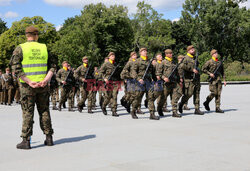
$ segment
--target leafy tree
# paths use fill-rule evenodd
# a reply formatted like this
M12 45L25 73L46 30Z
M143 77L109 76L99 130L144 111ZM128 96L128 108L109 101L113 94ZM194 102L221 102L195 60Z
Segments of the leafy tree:
M111 50L116 53L116 60L120 62L126 62L129 56L129 53L132 49L132 43L134 38L130 20L128 17L128 11L126 7L114 5L114 6L107 7L101 3L95 4L97 5L92 4L85 6L81 12L82 14L73 18L67 19L62 28L60 32L61 36L60 40L56 42L53 50L58 56L60 62L67 60L75 67L79 66L82 62L82 57L86 55L90 58L90 62L94 63L96 65L100 65Z
M6 21L5 23L0 17L0 35L8 29L6 25Z
M39 29L39 42L41 43L45 43L47 46L49 54L53 58L57 58L51 52L52 46L54 42L58 39L58 34L53 24L46 22L43 18L39 16L34 16L36 17L28 18L30 17L25 17L21 20L13 23L11 28L3 33L0 37L0 65L5 66L7 66L14 50L19 44L26 42L25 32L25 28L31 25L33 25Z

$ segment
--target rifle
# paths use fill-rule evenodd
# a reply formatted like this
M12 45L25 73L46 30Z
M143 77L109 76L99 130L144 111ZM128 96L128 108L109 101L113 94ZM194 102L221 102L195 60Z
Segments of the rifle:
M198 59L198 51L195 59L195 65L194 69L196 69L198 71L199 70L198 65L199 64ZM195 74L194 72L193 76L193 80L196 80L198 75L199 74Z
M72 82L72 78L71 80L70 75L72 71L70 69L69 72L67 75L66 79L65 80L66 84L63 84L62 88L63 87L64 88L68 83L69 81L69 83Z
M111 79L117 69L120 65L119 63L118 66L117 64L108 78L108 81ZM106 82L104 82L104 87L106 87Z
M90 70L92 64L91 63L87 70L85 74L84 79L86 80ZM85 82L83 82L83 86L85 86Z
M152 64L152 62L154 59L154 57L156 53L156 51L155 51L153 56L149 62L146 69L142 78L142 80L144 80L147 74L151 64Z
M225 60L225 58L222 59L224 60L221 60L219 64L213 73L214 74L214 78L210 77L209 80L209 82L211 82L217 78L218 76L218 72L220 69L222 65Z
M184 58L182 58L181 62L177 64L173 70L171 72L168 77L169 80L172 81L174 74L178 68L181 63L183 62Z

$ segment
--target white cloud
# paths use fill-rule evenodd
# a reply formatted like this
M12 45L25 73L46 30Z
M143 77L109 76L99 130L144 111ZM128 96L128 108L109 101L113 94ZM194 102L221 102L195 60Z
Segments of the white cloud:
M46 3L57 6L61 6L80 9L84 6L88 4L93 3L95 4L101 2L108 6L116 4L127 6L130 12L135 12L136 10L136 6L139 1L139 0L97 0L44 0ZM168 10L175 9L181 7L184 0L145 0L146 3L151 4L153 8L164 10Z
M19 3L23 3L27 1L28 0L0 0L0 6L5 6L12 5L10 4L14 1Z
M250 7L250 1L246 1L246 2L240 4L240 7L246 7L248 10Z
M6 12L3 16L5 18L15 18L19 16L18 13L10 11Z
M172 20L172 22L176 22L180 20L180 18L176 18Z
M58 25L57 27L56 25L56 31L59 31L62 27L62 25Z

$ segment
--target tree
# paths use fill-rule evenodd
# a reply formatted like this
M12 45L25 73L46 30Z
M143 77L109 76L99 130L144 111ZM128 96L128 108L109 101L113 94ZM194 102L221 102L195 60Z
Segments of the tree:
M180 22L183 28L188 29L188 37L190 37L191 41L196 47L200 54L204 52L209 51L212 49L217 49L221 55L221 56L225 57L227 56L234 61L235 60L244 61L249 62L249 41L250 30L249 26L250 22L249 17L249 10L246 10L246 8L240 8L238 4L244 1L210 0L211 1L203 0L186 0L183 6L182 16Z
M0 35L6 31L8 29L6 25L6 21L5 23L0 17Z
M147 4L143 1L142 2L138 2L137 7L137 13L133 15L133 21L132 19L133 29L135 34L134 43L134 49L137 50L142 47L147 47L151 53L153 56L152 52L163 51L166 47L170 48L175 42L175 41L172 37L171 21L169 20L162 19L162 14L160 14L151 7L151 5Z
M37 16L30 18L25 16L22 20L14 22L9 30L5 31L0 37L0 65L5 66L7 66L14 50L19 44L26 42L25 32L25 28L31 25L33 25L39 29L39 42L41 43L45 43L47 46L50 57L54 58L56 61L56 57L51 53L52 46L54 42L58 39L58 34L53 24L46 22L43 18L39 16Z
M116 60L120 62L124 62L128 60L129 54L132 49L132 43L134 38L130 20L128 17L128 11L126 7L114 5L114 6L107 7L101 3L95 4L97 5L92 4L85 6L81 12L82 14L66 20L60 32L61 38L56 43L53 50L58 56L60 62L67 60L75 67L79 66L82 62L82 57L86 55L90 58L90 62L94 63L96 65L100 65L111 50L116 53Z

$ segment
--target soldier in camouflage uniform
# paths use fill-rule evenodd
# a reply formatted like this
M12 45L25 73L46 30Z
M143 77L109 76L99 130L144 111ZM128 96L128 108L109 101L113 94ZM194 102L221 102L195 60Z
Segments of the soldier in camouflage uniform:
M113 86L112 87L110 90L106 85L107 90L105 90L103 99L102 110L104 115L107 115L106 107L110 102L111 104L112 116L116 117L120 116L117 113L117 100L118 90L118 86L117 84L113 84L112 81L117 81L115 77L110 78L110 80L108 80L111 74L114 70L116 66L115 65L115 54L114 52L110 52L108 56L109 57L109 61L104 63L101 68L100 71L100 73L106 84L109 85L109 84Z
M38 29L32 26L28 27L25 29L26 34L27 42L17 47L14 51L10 61L10 66L11 64L13 70L20 80L21 105L22 109L23 117L22 132L21 136L24 140L19 144L17 146L18 149L30 149L30 136L32 135L34 111L35 104L37 105L37 109L39 114L40 126L43 132L46 136L44 143L45 145L52 146L53 142L52 136L53 132L49 108L49 96L47 83L51 78L53 74L53 69L50 69L46 76L46 70L48 69L50 58L48 58L46 45L37 43L38 37ZM42 80L38 82L33 80ZM27 72L31 70L33 72Z
M81 99L77 106L80 113L83 109L83 105L85 102L87 98L88 100L88 113L92 114L93 113L92 108L93 93L93 89L87 89L89 88L87 84L90 84L87 81L93 77L90 77L91 74L90 71L89 71L88 75L87 72L89 68L88 63L88 58L86 56L82 58L83 64L84 65L79 66L76 70L74 74L74 77L79 81L80 85Z
M16 103L20 103L20 91L19 84L20 84L18 79L15 73L13 72L12 76L13 78L14 90L13 95L16 101Z
M5 105L11 105L12 101L12 95L14 88L13 80L12 75L10 72L10 68L6 68L6 73L2 75L2 85L4 100Z
M140 58L136 60L135 64L133 66L131 73L132 78L136 80L136 87L134 92L132 95L132 109L131 114L133 119L138 119L138 118L135 113L141 102L141 99L143 95L147 90L148 94L148 106L150 113L150 119L159 120L159 117L154 115L155 110L154 101L155 101L154 92L154 84L152 83L152 79L156 80L155 74L154 71L152 64L151 63L148 71L144 79L144 81L142 78L144 74L149 63L149 61L147 55L147 49L145 48L141 48L140 51Z
M180 70L177 69L175 73L174 72L170 79L170 75L175 67L176 67L176 64L173 62L172 51L171 49L168 49L164 51L166 56L164 61L163 61L161 66L162 68L157 69L157 76L164 80L164 92L158 105L158 113L160 113L163 115L162 109L165 101L166 101L168 95L169 96L170 94L171 98L172 112L173 112L172 116L175 117L180 117L182 116L177 113L177 105L178 101L182 95L181 91L181 87L180 83L183 81L181 77L180 76Z
M50 81L49 86L49 91L52 103L52 110L58 110L57 105L56 107L57 103L56 98L58 86L58 83L56 79L56 68L54 65L55 72L54 70L53 75Z
M56 78L57 82L61 84L61 97L59 103L58 110L61 111L61 106L62 108L63 103L65 103L68 97L68 111L74 111L73 108L73 104L72 99L73 93L72 89L74 82L74 78L73 73L72 71L68 69L68 62L66 61L65 60L62 64L63 68L60 69L57 73Z
M216 112L219 113L224 113L224 111L220 109L220 104L221 106L220 100L221 102L222 83L221 78L223 77L224 82L224 86L226 86L225 76L224 72L224 68L222 64L216 75L216 76L213 74L216 69L220 63L220 61L218 61L218 54L217 50L213 49L211 52L212 59L208 60L203 66L202 71L208 75L210 79L211 77L212 79L213 80L209 82L209 88L210 92L211 92L209 96L207 96L206 101L203 103L207 111L210 111L209 103L215 96Z
M193 101L195 106L195 110L194 114L201 115L205 114L203 113L205 112L201 112L199 108L200 106L200 90L201 86L200 81L200 72L196 69L195 68L195 61L194 57L195 53L195 49L193 45L187 47L187 52L188 52L184 59L182 64L181 65L181 69L183 70L183 74L180 75L184 75L184 83L185 87L184 90L184 94L182 98L181 97L181 101L179 104L179 112L182 113L183 111L183 106L189 99L189 98L193 96Z
M2 106L3 102L3 95L2 82L2 72L0 69L0 103Z
M98 67L94 67L93 77L97 83L98 81L100 77L100 76L99 72ZM96 110L96 100L97 90L95 90L93 91L92 102L92 109L95 110ZM97 84L96 82L95 87Z

